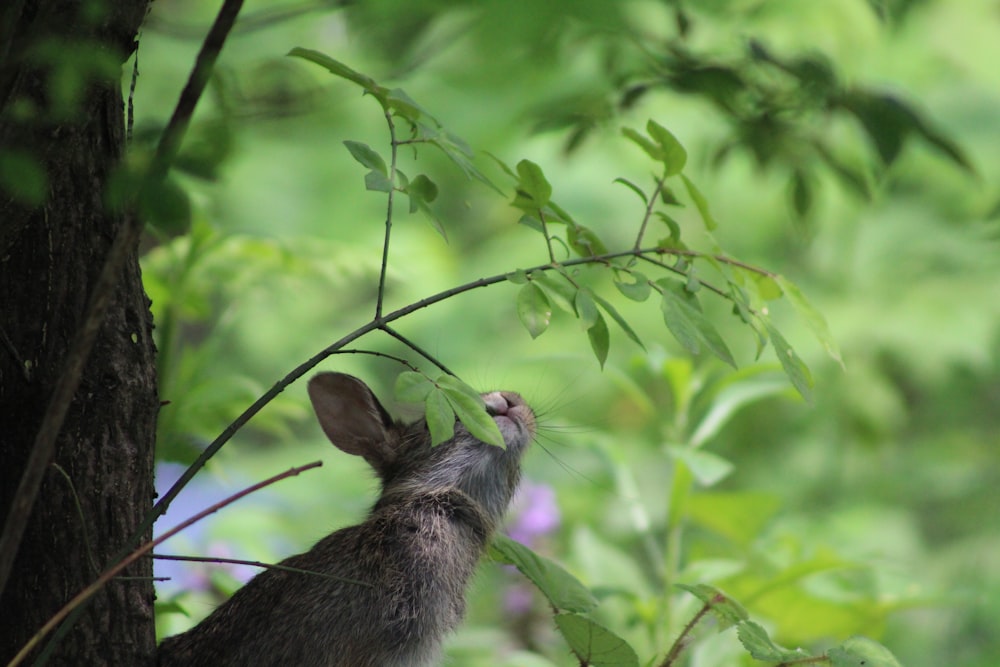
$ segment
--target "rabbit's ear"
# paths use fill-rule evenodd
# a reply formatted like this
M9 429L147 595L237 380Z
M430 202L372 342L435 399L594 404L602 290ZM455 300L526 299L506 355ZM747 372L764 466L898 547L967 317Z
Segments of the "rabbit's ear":
M328 372L319 374L308 382L308 391L313 407L323 431L332 443L346 453L362 456L377 470L395 458L395 453L389 443L393 423L388 414L371 391L361 380L346 374Z

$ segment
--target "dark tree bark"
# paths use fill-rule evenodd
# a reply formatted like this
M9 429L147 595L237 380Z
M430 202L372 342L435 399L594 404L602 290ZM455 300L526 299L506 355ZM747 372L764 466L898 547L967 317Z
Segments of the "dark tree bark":
M62 371L108 249L124 219L105 207L102 194L110 173L122 156L124 145L123 99L119 80L105 70L85 67L96 52L126 62L149 0L94 2L75 0L7 0L0 9L0 151L33 155L48 176L44 202L32 202L0 184L0 521L5 521L49 400ZM62 606L106 568L134 534L153 497L153 447L157 409L152 319L140 279L136 248L132 248L68 413L0 603L0 664L6 664L26 641ZM94 597L52 654L49 665L151 665L154 647L152 566L143 559ZM80 95L68 112L55 87L67 71L86 78Z

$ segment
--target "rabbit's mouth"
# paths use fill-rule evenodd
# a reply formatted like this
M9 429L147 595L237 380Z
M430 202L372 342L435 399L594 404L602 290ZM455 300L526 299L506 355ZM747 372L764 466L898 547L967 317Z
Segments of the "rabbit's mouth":
M534 437L535 429L535 417L531 409L518 393L502 391L484 394L483 399L486 404L487 412L494 418L507 446L523 447Z

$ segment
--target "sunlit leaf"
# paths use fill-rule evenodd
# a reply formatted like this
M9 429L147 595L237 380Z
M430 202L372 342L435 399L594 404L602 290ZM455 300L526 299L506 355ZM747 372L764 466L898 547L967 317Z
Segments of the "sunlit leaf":
M394 392L398 400L407 403L414 403L424 401L429 393L435 388L434 384L427 377L420 373L412 371L404 371L397 376L395 384Z
M555 562L536 553L527 547L502 534L496 534L493 539L491 547L491 556L495 559L514 566L538 588L556 610L563 611L584 613L596 607L598 603L588 588Z
M625 127L622 130L623 135L635 143L641 148L654 160L658 162L662 161L663 157L663 151L661 147L637 131L631 128Z
M800 650L790 650L778 645L773 642L764 628L753 621L744 621L737 627L737 636L744 647L754 659L767 662L784 662L809 657L806 653Z
M577 614L564 613L556 615L555 619L557 627L582 665L597 667L639 667L639 659L634 649L622 638L587 617Z
M548 298L539 286L534 282L529 282L519 290L517 300L517 311L519 319L528 331L532 338L536 338L548 328L552 314L552 308Z
M449 440L454 436L454 428L456 416L450 402L443 392L432 386L432 390L425 397L425 418L431 437L431 446L440 444Z
M505 448L505 442L495 421L486 410L485 404L481 396L470 387L453 376L445 374L439 377L436 382L446 397L455 415L466 427L471 435L485 443Z
M729 475L735 467L731 462L713 453L688 447L672 447L668 450L673 457L684 462L694 477L702 486L709 487L714 485Z

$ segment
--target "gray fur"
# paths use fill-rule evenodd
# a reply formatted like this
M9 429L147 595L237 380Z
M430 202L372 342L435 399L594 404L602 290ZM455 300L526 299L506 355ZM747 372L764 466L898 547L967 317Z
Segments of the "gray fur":
M382 494L363 523L336 531L319 541L310 551L283 560L283 565L330 575L332 579L272 569L264 570L196 627L162 642L156 658L160 667L292 666L305 667L426 667L439 661L443 637L458 625L464 614L466 586L493 532L501 520L519 480L521 456L535 433L534 415L517 393L495 392L483 396L508 445L505 450L476 440L457 422L454 439L432 448L424 421L408 425L392 421L369 389L358 379L343 374L323 373L310 380L309 393L323 430L338 448L364 457L382 480Z

